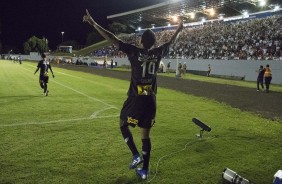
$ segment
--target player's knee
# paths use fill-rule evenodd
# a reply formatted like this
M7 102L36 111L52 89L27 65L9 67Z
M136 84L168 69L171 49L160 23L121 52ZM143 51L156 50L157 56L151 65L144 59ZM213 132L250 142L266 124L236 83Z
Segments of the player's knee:
M139 130L141 130L140 134L141 132L141 139L150 139L150 132L151 128L142 128Z
M122 135L125 140L126 143L128 140L128 139L132 138L132 135L127 124L127 123L122 120L120 120L120 128Z
M126 122L122 120L120 120L120 129L122 133L123 134L127 133L129 130L128 126Z
M127 122L121 119L120 120L120 128L124 127L128 127L128 126Z

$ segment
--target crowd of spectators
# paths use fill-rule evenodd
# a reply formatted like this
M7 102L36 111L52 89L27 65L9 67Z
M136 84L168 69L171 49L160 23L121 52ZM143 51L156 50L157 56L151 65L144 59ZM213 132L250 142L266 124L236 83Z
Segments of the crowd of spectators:
M178 57L190 59L203 59L248 60L282 60L282 15L276 15L258 19L254 18L226 22L224 21L216 21L191 27L185 27L180 35L178 40L170 49L169 55L167 57L171 58ZM113 46L94 52L93 55L97 56L97 53L107 55L111 57L126 57L123 53L119 52L115 46ZM164 30L162 31L156 32L157 42L158 45L169 40L173 31L168 30ZM127 42L136 44L140 43L140 36L137 34L132 34L131 36L121 38Z

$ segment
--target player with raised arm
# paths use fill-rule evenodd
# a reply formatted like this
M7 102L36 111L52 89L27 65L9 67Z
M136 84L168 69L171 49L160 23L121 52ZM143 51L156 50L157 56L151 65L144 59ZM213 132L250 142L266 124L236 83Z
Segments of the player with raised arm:
M179 25L174 34L168 42L156 48L151 48L156 42L156 38L154 32L149 29L142 34L141 41L143 48L140 48L122 41L109 31L103 28L95 22L87 10L86 9L86 14L83 18L83 22L87 22L91 25L106 39L117 46L122 51L126 53L131 65L131 77L130 86L127 94L128 96L120 113L120 130L125 141L133 155L132 160L129 166L129 169L136 169L136 173L143 179L147 179L148 177L149 164L151 149L150 130L155 122L156 106L157 82L156 78L159 65L162 57L168 54L169 46L174 43L183 27L182 21ZM136 126L140 127L142 144L142 157L139 153L134 142L129 126L134 127ZM137 166L143 162L143 168L137 168Z

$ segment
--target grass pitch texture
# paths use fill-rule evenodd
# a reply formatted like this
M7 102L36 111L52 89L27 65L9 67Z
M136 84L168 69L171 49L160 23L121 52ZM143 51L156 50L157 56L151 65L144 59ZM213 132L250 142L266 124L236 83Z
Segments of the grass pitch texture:
M119 128L119 112L126 97L129 82L125 81L57 68L53 64L53 70L56 77L49 80L49 96L43 96L42 91L38 83L38 72L35 76L36 63L25 62L21 65L10 61L0 60L0 183L134 183L142 183L132 170L128 170L128 165L131 159L131 155L121 135ZM157 99L158 106L157 111L156 123L151 132L152 146L149 183L221 184L222 171L227 167L235 171L240 175L258 184L272 183L274 174L281 168L281 149L282 145L281 136L282 128L281 123L258 117L253 114L241 111L211 100L190 95L167 89L159 88ZM194 116L209 125L213 130L209 133L205 132L202 139L198 139L195 135L201 130L191 120ZM140 132L136 127L133 132L137 146L141 150Z

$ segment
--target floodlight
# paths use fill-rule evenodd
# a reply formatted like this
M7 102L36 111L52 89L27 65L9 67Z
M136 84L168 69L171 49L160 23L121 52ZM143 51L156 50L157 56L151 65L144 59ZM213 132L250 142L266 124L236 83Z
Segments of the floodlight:
M215 11L212 7L212 9L210 9L210 15L213 16L215 15Z
M190 13L191 20L192 19L196 18L195 17L195 13L194 12Z
M249 16L249 15L248 11L244 10L242 14L243 14L243 18L248 18Z
M232 170L228 168L225 168L222 174L222 178L228 181L233 184L250 184L252 183L248 180L244 178L243 178L235 172Z
M277 11L280 7L277 5L274 7L274 11Z
M266 5L266 0L260 0L259 2L259 6L261 6L262 7Z
M176 16L172 16L172 20L175 22L179 21L178 20L178 17Z
M63 36L65 32L62 31L61 33L62 35L62 44L63 42Z
M210 132L211 130L211 128L207 125L198 119L196 118L192 118L192 122L193 122L198 126L203 129L201 131L200 129L200 134L197 134L197 137L202 138L203 132L205 131Z

